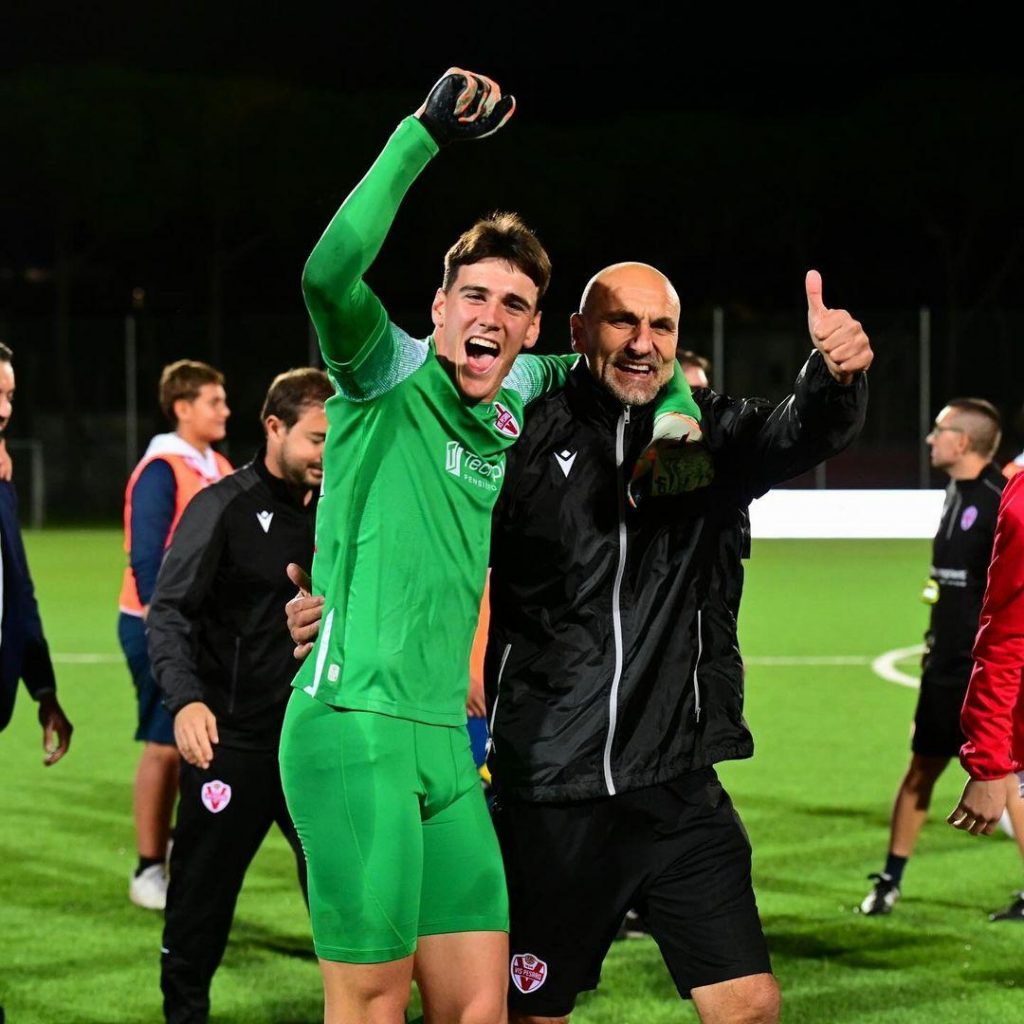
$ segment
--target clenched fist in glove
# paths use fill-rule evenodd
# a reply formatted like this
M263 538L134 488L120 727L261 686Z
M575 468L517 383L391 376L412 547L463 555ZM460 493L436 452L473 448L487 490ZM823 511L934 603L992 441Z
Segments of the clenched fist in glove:
M414 113L440 147L454 141L483 138L494 133L505 124L515 110L514 96L503 96L499 85L490 78L458 68L451 68L434 84L423 105Z

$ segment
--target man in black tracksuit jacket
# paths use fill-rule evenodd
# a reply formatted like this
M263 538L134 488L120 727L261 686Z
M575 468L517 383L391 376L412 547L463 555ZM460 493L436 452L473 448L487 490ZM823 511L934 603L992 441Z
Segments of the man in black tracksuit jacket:
M334 391L321 370L303 369L281 374L270 386L262 413L268 443L251 463L196 495L183 515L161 568L146 624L153 671L174 720L176 742L183 758L162 948L161 975L165 1019L172 1024L201 1024L209 1018L209 986L226 945L236 900L249 864L271 825L276 821L295 852L300 881L305 892L305 861L281 791L277 755L282 720L294 672L292 648L281 610L294 591L285 571L289 562L308 564L313 555L316 493L322 478L321 455L327 425L322 405Z
M495 822L505 857L511 905L511 1021L566 1018L579 991L596 986L603 957L627 908L640 910L659 945L682 996L693 994L699 1013L731 1021L729 999L760 1008L756 1021L777 1020L777 998L749 880L749 844L712 767L718 760L749 757L754 747L743 717L743 668L736 632L751 500L845 448L864 423L870 345L850 315L825 309L807 281L814 352L797 378L793 395L774 409L765 401L730 399L703 388L694 391L716 477L707 488L672 497L649 497L634 509L626 496L630 470L653 433L651 399L626 405L631 381L660 363L651 351L674 352L673 318L644 298L642 273L633 287L610 287L588 326L594 283L574 321L574 346L585 354L565 388L531 405L522 438L511 451L492 531L490 633L485 672L493 744L489 762L497 796ZM754 981L750 988L729 989L736 979Z
M892 805L888 851L882 870L869 876L875 882L859 907L862 913L871 916L889 914L901 896L903 873L925 822L936 782L967 740L959 722L973 667L972 651L978 630L1002 493L1007 481L992 460L1001 439L1000 413L988 402L974 398L951 399L940 412L925 442L930 446L932 466L950 477L939 527L933 542L931 572L921 597L931 607L911 747L911 758ZM1024 819L1014 776L1007 804L1019 844L1024 854ZM1024 899L1016 899L999 919L1024 919Z

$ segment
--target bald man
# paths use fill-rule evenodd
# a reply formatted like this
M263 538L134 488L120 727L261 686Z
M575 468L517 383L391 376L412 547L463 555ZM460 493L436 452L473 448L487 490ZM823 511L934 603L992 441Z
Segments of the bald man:
M807 275L808 322L815 350L797 377L793 395L773 409L765 400L735 400L704 389L695 392L715 473L710 486L666 499L629 501L630 471L652 435L652 402L671 374L679 335L680 301L669 279L649 265L630 263L611 266L591 279L571 323L572 347L583 356L564 390L532 405L521 440L513 450L492 525L490 635L484 672L493 744L489 761L497 795L495 818L511 895L510 1020L519 1024L567 1020L579 992L597 987L602 961L627 908L639 911L657 941L681 996L692 999L704 1022L775 1022L780 1004L750 880L750 843L713 767L717 761L751 756L753 743L742 716L743 670L735 633L744 558L749 552L744 516L750 500L846 447L863 423L871 347L860 325L845 311L825 308L818 273Z

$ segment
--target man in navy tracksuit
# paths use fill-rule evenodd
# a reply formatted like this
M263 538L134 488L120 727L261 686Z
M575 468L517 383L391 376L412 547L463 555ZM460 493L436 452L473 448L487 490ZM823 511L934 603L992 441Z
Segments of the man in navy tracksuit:
M0 560L3 564L0 579L0 714L0 732L4 729L12 717L19 679L23 680L33 699L38 702L38 717L43 729L44 764L53 765L67 752L73 728L57 700L55 677L39 613L20 530L16 492L12 482L0 479ZM11 350L0 342L0 437L5 431L11 415L15 382Z

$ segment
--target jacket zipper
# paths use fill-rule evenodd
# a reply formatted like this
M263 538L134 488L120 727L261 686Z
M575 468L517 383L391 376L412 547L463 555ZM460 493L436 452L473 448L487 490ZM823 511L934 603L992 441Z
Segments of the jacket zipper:
M504 649L499 667L496 686L495 700L488 726L488 737L485 752L485 757L489 755L494 748L494 726L500 698L500 688L506 664L511 648L511 644L507 643Z
M228 706L228 713L233 715L235 705L238 677L238 671L240 655L241 637L235 637L235 648L233 660L232 678Z
M695 701L695 720L699 723L701 711L701 694L700 685L698 677L698 670L702 655L703 649L702 626L702 611L698 608L697 615L697 658L694 666L693 677L693 685Z
M617 722L617 704L623 664L623 647L620 598L627 551L627 539L625 515L625 486L621 471L624 461L624 439L625 427L630 421L630 406L625 406L617 424L616 437L616 461L618 485L619 527L619 559L613 589L612 617L615 646L615 668L609 700L609 725L604 754L604 772L606 788L610 796L616 794L611 768L611 753Z

